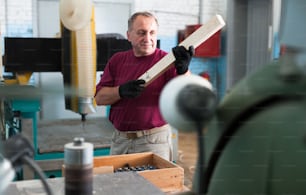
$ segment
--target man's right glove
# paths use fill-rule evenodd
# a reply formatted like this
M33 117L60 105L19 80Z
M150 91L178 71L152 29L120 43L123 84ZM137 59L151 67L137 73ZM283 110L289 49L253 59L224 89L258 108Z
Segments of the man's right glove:
M146 81L141 79L139 80L132 80L125 83L121 85L120 84L119 90L119 94L121 98L133 98L139 96L142 91L144 90L145 86L144 87L145 82Z
M185 73L189 70L188 69L192 56L194 55L195 51L194 47L192 46L189 47L188 50L183 46L177 46L173 48L172 47L172 51L175 58L175 62L174 62L177 73L178 74L180 75Z

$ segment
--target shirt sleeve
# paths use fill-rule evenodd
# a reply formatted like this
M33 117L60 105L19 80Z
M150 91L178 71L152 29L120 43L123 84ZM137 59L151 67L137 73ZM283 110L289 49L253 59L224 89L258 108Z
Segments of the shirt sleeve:
M114 81L110 70L111 64L111 59L106 65L103 72L100 76L100 80L96 86L96 90L95 97L97 93L102 87L108 86L106 87L113 87L114 85Z

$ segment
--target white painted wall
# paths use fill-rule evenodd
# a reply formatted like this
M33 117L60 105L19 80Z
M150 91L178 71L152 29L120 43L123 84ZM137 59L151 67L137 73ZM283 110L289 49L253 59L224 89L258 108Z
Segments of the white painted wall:
M37 36L40 37L52 37L52 38L56 36L56 34L60 32L60 27L59 8L59 2L57 1L38 1L37 8L37 19L38 27Z
M97 34L102 33L118 33L126 37L127 23L127 19L130 15L132 11L132 9L131 11L132 5L128 3L121 3L101 2L96 2L95 4L95 8L96 32Z

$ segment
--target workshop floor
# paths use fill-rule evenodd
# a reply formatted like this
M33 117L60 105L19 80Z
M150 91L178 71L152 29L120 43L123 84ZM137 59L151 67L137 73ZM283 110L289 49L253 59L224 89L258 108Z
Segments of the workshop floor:
M187 133L179 132L178 137L178 152L179 154L177 164L184 168L184 183L187 188L191 189L192 187L193 176L197 158L197 150L198 150L197 146L197 142L196 133Z

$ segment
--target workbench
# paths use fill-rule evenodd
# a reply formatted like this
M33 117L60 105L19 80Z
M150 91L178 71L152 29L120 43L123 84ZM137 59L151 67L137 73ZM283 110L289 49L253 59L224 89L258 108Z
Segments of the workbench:
M97 118L88 118L84 123L84 128L80 119L67 119L48 121L40 121L37 126L38 152L40 154L63 152L64 150L64 145L73 141L73 138L78 137L83 137L85 140L85 142L89 142L93 144L95 150L105 148L109 148L111 143L111 139L114 128L108 119L104 117Z
M66 119L46 121L38 121L36 125L33 125L33 120L30 118L22 118L22 133L30 140L32 140L35 152L34 157L35 161L45 173L47 177L61 177L61 169L63 164L64 152L64 145L73 141L73 138L78 137L83 137L85 141L94 144L94 156L102 156L109 155L112 134L114 130L114 127L106 117L97 117L95 118L87 118L83 127L81 119ZM35 178L32 171L25 167L23 172L23 179L31 179Z
M162 191L147 180L135 172L124 172L112 174L114 173L94 175L93 184L93 194L96 195L151 195L165 195ZM25 181L12 182L3 194L10 195L44 195L46 194L40 180L29 180ZM64 177L57 178L47 179L47 182L52 190L54 195L65 195Z

